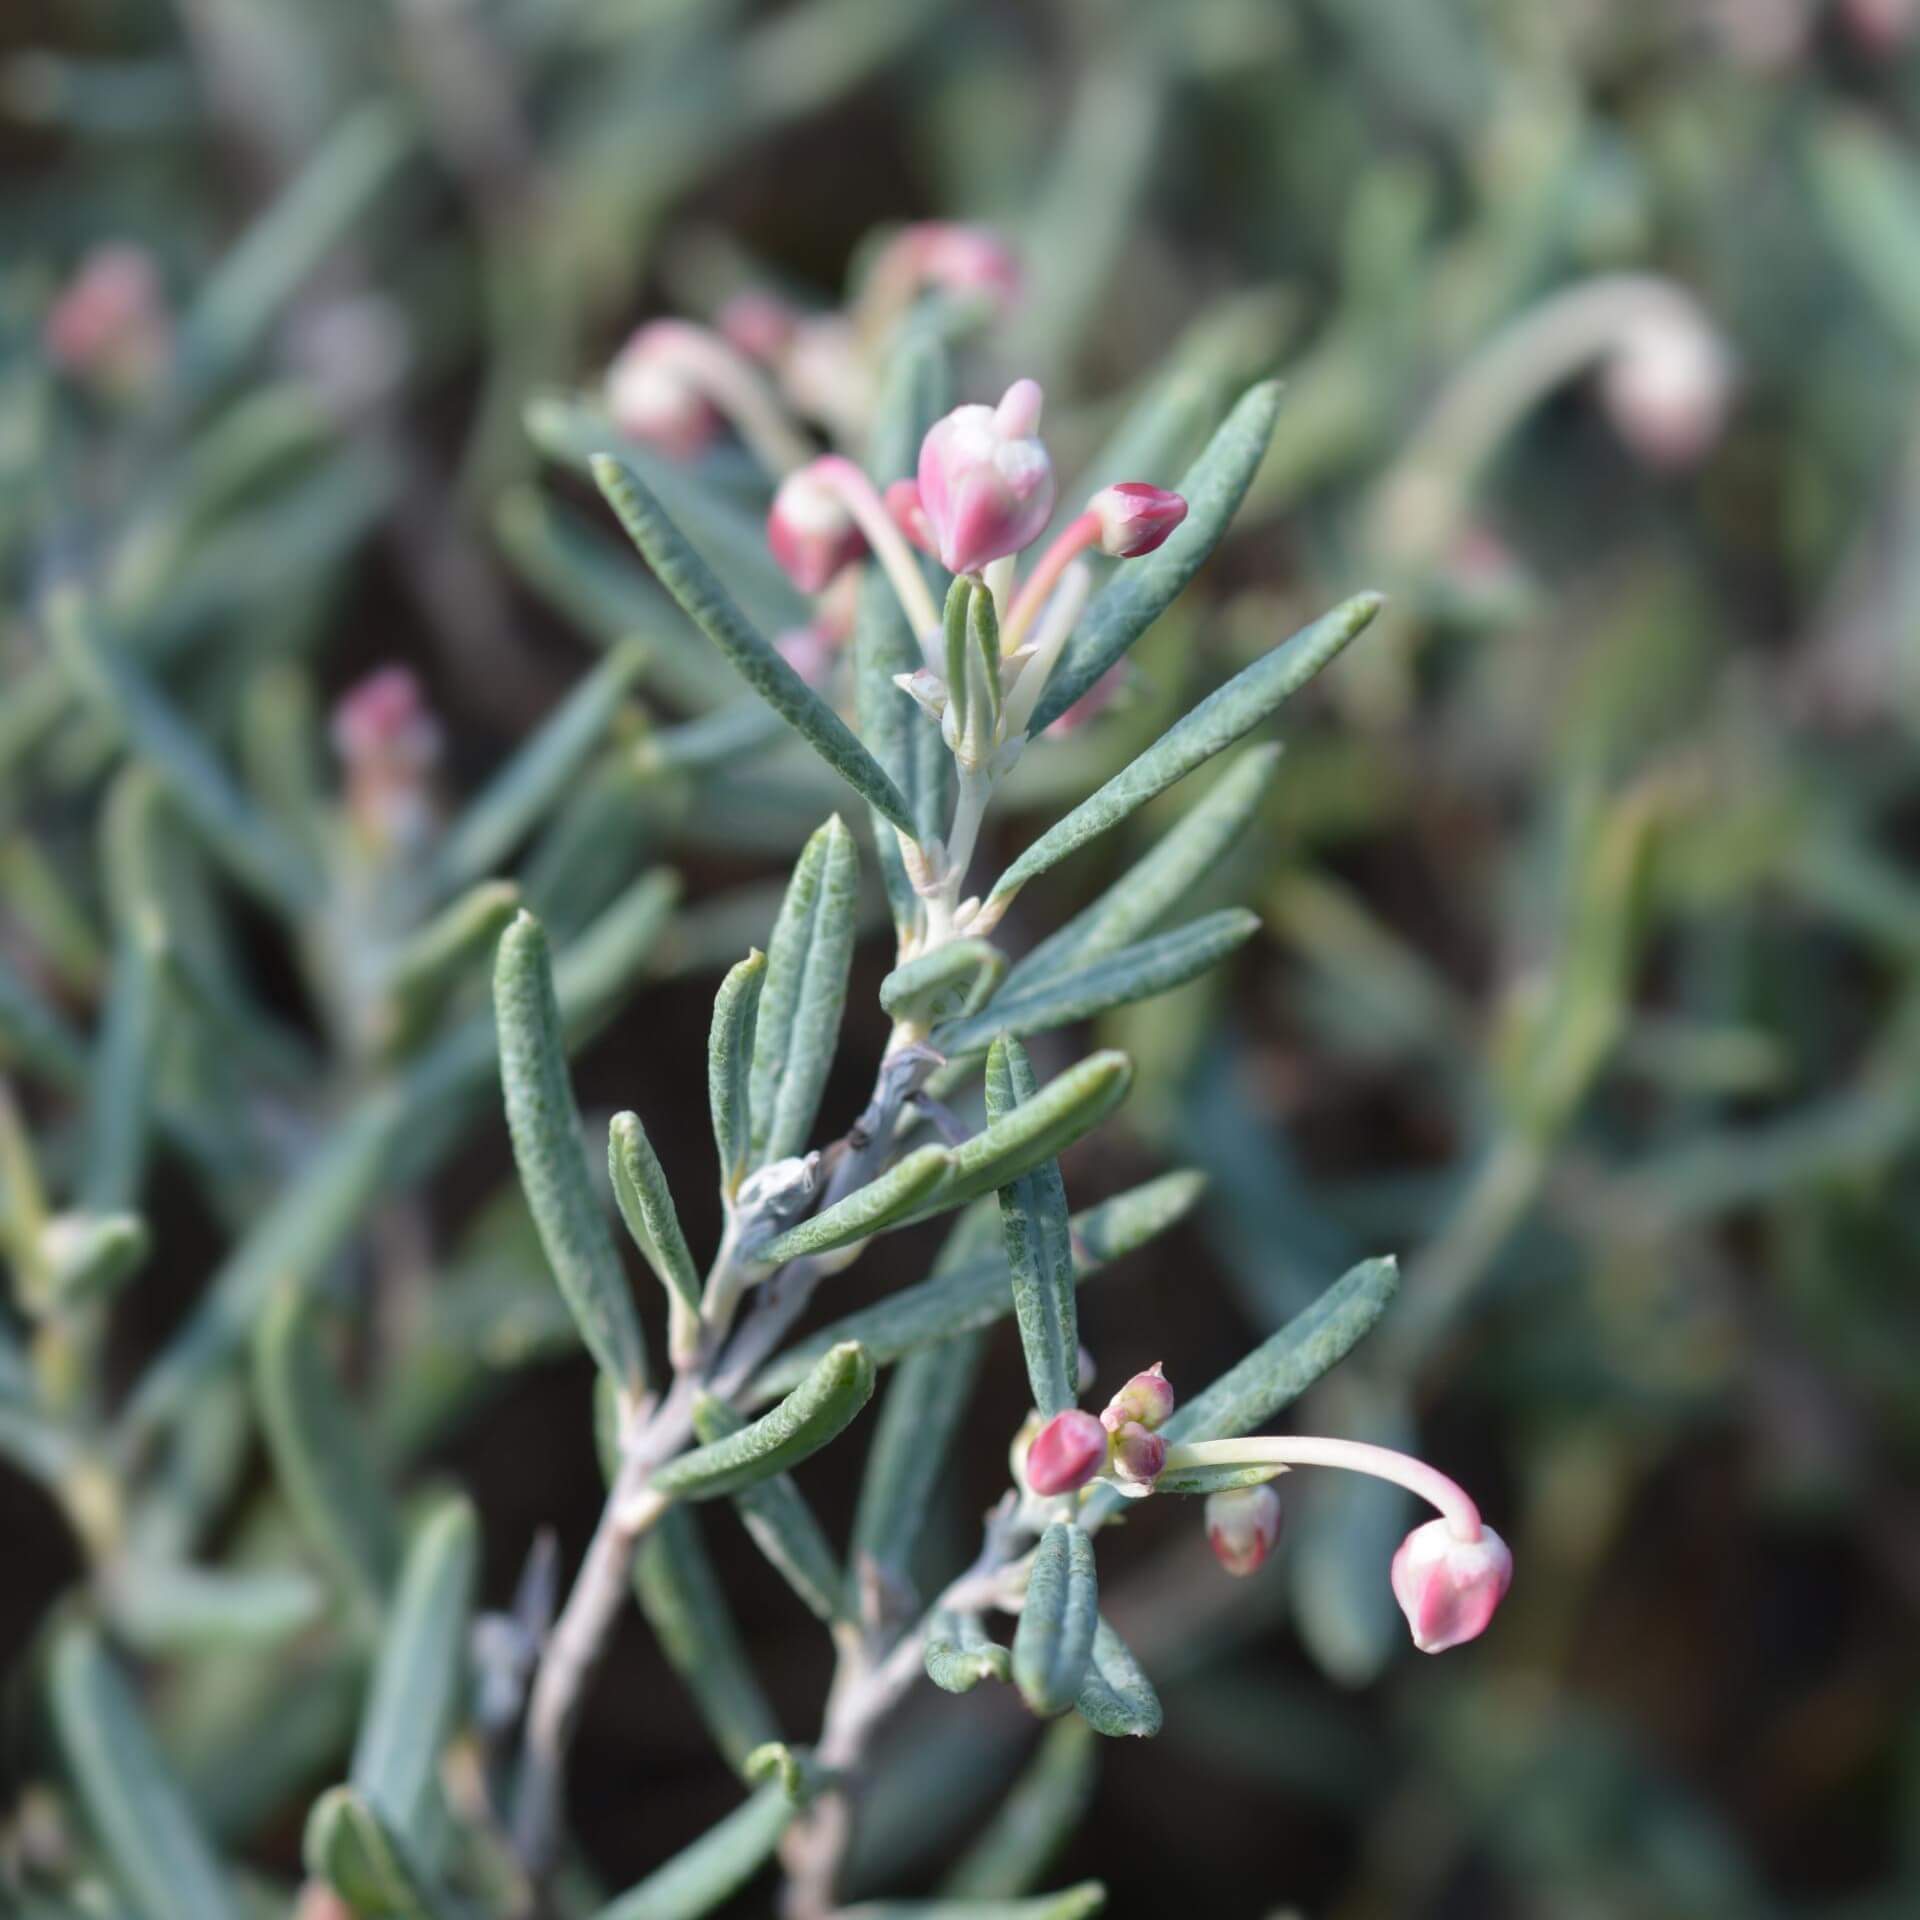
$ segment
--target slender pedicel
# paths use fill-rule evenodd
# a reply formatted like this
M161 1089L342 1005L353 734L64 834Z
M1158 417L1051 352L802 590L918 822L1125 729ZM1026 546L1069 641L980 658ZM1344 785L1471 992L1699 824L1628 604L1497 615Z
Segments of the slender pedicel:
M1334 1467L1360 1472L1399 1484L1437 1509L1456 1538L1466 1543L1479 1539L1483 1529L1479 1510L1469 1495L1446 1475L1414 1457L1368 1443L1330 1438L1288 1435L1262 1436L1175 1444L1169 1448L1165 1469L1170 1471L1207 1466L1267 1464Z
M776 479L807 463L814 449L792 424L757 367L718 334L684 321L657 321L639 330L620 358L677 375L729 420L762 465Z
M804 470L808 478L837 497L884 569L918 640L940 631L941 616L909 543L873 483L857 464L841 455L826 455L815 460Z

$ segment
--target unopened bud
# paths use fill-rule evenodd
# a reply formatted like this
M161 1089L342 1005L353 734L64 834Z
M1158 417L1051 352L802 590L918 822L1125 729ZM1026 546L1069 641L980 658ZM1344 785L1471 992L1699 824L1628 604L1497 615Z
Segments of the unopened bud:
M127 395L143 391L159 376L172 349L172 327L155 259L147 248L129 243L108 243L88 253L45 317L42 337L46 353L63 371Z
M977 296L1002 309L1012 303L1020 291L1020 271L1013 253L999 236L987 228L947 222L927 222L908 227L895 244L911 263L912 276L919 284L966 296Z
M1108 1431L1118 1433L1128 1422L1135 1422L1150 1431L1157 1430L1171 1415L1175 1406L1174 1391L1164 1375L1162 1363L1156 1362L1150 1369L1136 1374L1115 1393L1101 1417Z
M649 325L635 332L611 364L606 379L605 398L614 425L624 435L673 458L689 459L704 451L720 430L720 415L692 379L673 363L667 346L674 334Z
M846 566L866 551L866 542L842 498L809 466L791 473L776 492L768 520L768 540L772 553L795 586L805 595L819 594Z
M1138 1421L1129 1421L1112 1431L1111 1468L1115 1478L1130 1485L1150 1487L1164 1468L1168 1442Z
M1735 380L1732 356L1703 317L1676 302L1671 309L1650 315L1634 327L1604 367L1601 383L1604 402L1618 432L1643 463L1662 470L1683 469L1700 461L1720 438L1732 402Z
M922 442L917 470L920 499L939 558L951 573L976 573L993 560L1021 551L1044 532L1055 500L1051 460L1037 433L1043 400L1041 389L1030 379L1011 385L997 407L961 406L933 425Z
M750 358L765 364L778 360L790 347L799 325L799 316L787 302L764 289L751 289L728 299L716 319L716 329L728 343Z
M900 479L888 485L884 492L883 499L890 518L912 545L931 556L937 552L932 531L921 502L918 484L914 479Z
M1134 558L1156 550L1187 517L1188 504L1180 494L1142 482L1122 482L1105 487L1090 500L1088 509L1100 523L1100 551L1117 558Z
M1263 1484L1213 1493L1205 1502L1205 1522L1209 1544L1222 1567L1234 1577L1249 1577L1267 1561L1280 1537L1285 1512L1280 1495L1272 1486Z
M1391 1585L1410 1627L1415 1645L1424 1652L1437 1653L1474 1639L1484 1631L1508 1589L1512 1574L1512 1556L1506 1545L1492 1529L1483 1525L1475 1539L1462 1539L1446 1519L1435 1519L1411 1531L1395 1554L1391 1570Z
M1040 1428L1028 1449L1024 1465L1025 1479L1032 1492L1045 1499L1073 1492L1093 1479L1107 1461L1108 1434L1096 1417L1076 1407L1057 1414Z

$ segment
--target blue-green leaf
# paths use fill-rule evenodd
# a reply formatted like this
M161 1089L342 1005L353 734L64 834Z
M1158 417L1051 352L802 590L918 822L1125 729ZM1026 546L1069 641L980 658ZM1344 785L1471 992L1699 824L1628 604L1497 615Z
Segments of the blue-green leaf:
M1089 1666L1097 1625L1097 1578L1092 1540L1085 1530L1070 1521L1053 1521L1042 1536L1032 1559L1025 1601L1018 1620L1012 1651L1012 1675L1029 1708L1045 1718L1065 1712L1076 1703Z

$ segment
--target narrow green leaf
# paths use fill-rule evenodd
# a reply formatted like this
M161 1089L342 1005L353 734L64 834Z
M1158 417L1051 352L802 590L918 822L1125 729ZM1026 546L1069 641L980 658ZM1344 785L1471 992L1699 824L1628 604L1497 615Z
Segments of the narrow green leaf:
M1024 1036L1095 1018L1102 1013L1168 992L1220 963L1259 930L1259 916L1243 909L1224 909L1162 934L1135 943L1080 966L1070 966L1030 982L1023 990L999 992L982 1011L952 1020L935 1029L930 1042L952 1061L974 1054L998 1036Z
M999 950L983 940L961 939L946 943L893 969L881 982L878 999L882 1010L897 1020L928 1024L943 1018L962 1020L990 1000L1007 972L1007 959Z
M302 1536L347 1596L363 1632L380 1619L402 1558L399 1519L374 1469L365 1442L365 1425L326 1361L320 1310L312 1290L290 1286L279 1293L262 1317L254 1340L254 1379L263 1430L274 1469Z
M648 1877L600 1910L595 1920L697 1920L723 1904L748 1883L769 1859L798 1811L797 1802L777 1783L760 1788L750 1799Z
M137 1203L142 1189L152 1119L153 1079L164 1013L163 934L157 922L143 914L127 914L116 939L108 995L92 1064L85 1121L81 1199L90 1208L115 1211Z
M872 1563L896 1586L909 1587L913 1555L974 1387L985 1346L980 1335L964 1335L917 1350L901 1363L884 1396L862 1480L853 1533L851 1557L856 1584L863 1561Z
M887 1901L860 1904L839 1909L835 1920L1087 1920L1106 1906L1106 1889L1098 1882L1085 1882L1061 1891L1024 1900L977 1900Z
M1054 671L1033 718L1030 732L1037 734L1081 698L1127 651L1179 595L1224 536L1271 441L1281 404L1279 384L1267 381L1247 391L1176 488L1188 503L1188 517L1158 550L1120 568L1090 604Z
M752 1394L758 1402L790 1390L835 1341L857 1339L882 1366L923 1346L991 1326L1013 1311L1005 1253L997 1248L970 1256L965 1262L835 1322L783 1352L754 1380ZM1166 1175L1089 1209L1071 1220L1078 1278L1082 1281L1165 1231L1191 1210L1206 1185L1201 1175L1183 1172Z
M974 583L970 576L963 575L952 579L944 604L942 636L945 678L953 729L957 737L966 727L971 679L968 669L968 637L970 609L974 595Z
M1154 1495L1183 1495L1202 1496L1263 1484L1277 1477L1287 1469L1279 1466L1255 1464L1235 1466L1200 1466L1162 1473L1154 1482Z
M1035 1753L997 1811L947 1877L940 1891L945 1898L978 1900L1015 1898L1027 1892L1046 1870L1086 1814L1094 1791L1097 1749L1085 1720L1066 1716L1047 1730Z
M1008 975L1002 991L1011 996L1048 981L1070 966L1078 969L1147 935L1197 884L1211 875L1257 812L1276 775L1283 750L1277 743L1262 743L1235 755L1212 787L1153 848L1088 907L1020 958Z
M1092 1055L1057 1076L1031 1097L953 1150L955 1181L938 1196L941 1209L962 1204L1006 1185L1058 1155L1107 1117L1123 1101L1132 1081L1132 1064L1124 1054L1110 1050Z
M724 1195L733 1196L751 1161L751 1074L757 1043L758 1012L765 984L767 964L765 954L755 950L728 972L716 997L709 1034L708 1065L709 1100Z
M722 1753L737 1772L744 1772L750 1757L767 1743L779 1740L779 1729L773 1712L749 1667L723 1591L703 1547L694 1512L678 1505L669 1508L645 1537L634 1563L635 1594L670 1664L687 1687Z
M1090 1661L1076 1701L1079 1712L1098 1733L1111 1738L1132 1737L1147 1738L1158 1734L1163 1724L1163 1710L1152 1683L1124 1642L1103 1617L1097 1623Z
M304 1833L303 1856L308 1874L331 1888L360 1920L445 1920L449 1910L428 1875L365 1798L348 1786L337 1786L321 1796L310 1812Z
M929 1146L913 1151L874 1180L759 1247L748 1249L749 1258L764 1265L775 1265L804 1256L821 1254L849 1246L911 1219L921 1218L954 1177L955 1155L943 1147Z
M822 1527L790 1477L779 1473L736 1491L732 1498L756 1546L815 1615L827 1623L843 1617L844 1576ZM744 1429L748 1422L721 1401L708 1397L697 1403L694 1416L696 1433L702 1442L710 1444L733 1437Z
M852 1422L873 1394L876 1376L873 1363L863 1347L849 1341L831 1348L797 1389L772 1410L727 1439L689 1451L658 1469L651 1482L656 1492L671 1498L700 1501L736 1491L789 1469L830 1443Z
M1350 599L1236 675L1178 721L1155 744L1031 844L995 884L990 898L1009 901L1026 883L1113 826L1265 720L1344 649L1371 622L1384 603L1380 594L1366 593Z
M540 818L574 786L642 672L646 656L642 647L628 643L613 650L593 668L524 742L452 824L440 849L436 865L440 885L448 890L471 885L493 874Z
M501 938L496 962L494 991L502 1084L515 1159L550 1267L598 1365L630 1396L643 1390L646 1371L644 1341L627 1282L586 1169L546 937L537 921L523 911Z
M858 854L851 834L836 814L814 833L798 859L767 949L767 976L754 1043L751 1079L752 1145L756 1165L805 1151L837 1045L852 956L858 908Z
M977 1615L940 1611L931 1618L923 1651L923 1661L928 1677L944 1691L962 1695L985 1680L1007 1681L1012 1673L1009 1649L990 1639Z
M423 1033L454 988L479 958L490 953L496 940L520 907L519 889L509 881L486 881L471 888L415 933L397 950L386 977L388 1046L403 1050Z
M998 1191L1013 1305L1035 1407L1044 1419L1076 1404L1079 1346L1072 1250L1066 1198L1057 1160L1048 1160ZM996 1039L986 1063L986 1104L990 1122L1003 1122L1037 1094L1037 1084L1028 1055L1017 1039Z
M119 1883L144 1920L241 1920L242 1910L167 1761L155 1745L129 1687L94 1633L84 1626L68 1626L55 1644L51 1667L51 1704L55 1731L89 1825Z
M326 1596L320 1585L303 1572L270 1568L221 1570L139 1556L116 1568L108 1583L107 1605L115 1630L131 1646L148 1653L178 1653L184 1650L235 1652L254 1645L279 1643L312 1625L325 1610Z
M438 1815L440 1758L463 1710L468 1666L468 1640L478 1572L479 1534L475 1511L464 1495L444 1499L421 1525L409 1547L378 1654L350 1770L349 1782L402 1842L424 1849Z
M141 668L102 639L81 599L72 592L60 592L50 601L48 619L65 668L99 715L152 772L156 780L235 877L265 903L287 917L302 918L311 911L320 894L320 879L303 852L248 800L192 727Z
M1062 1713L1075 1704L1089 1666L1097 1624L1097 1580L1092 1539L1082 1528L1067 1520L1050 1523L1033 1555L1025 1602L1019 1616L1012 1651L1012 1675L1029 1708L1045 1718Z
M701 1301L701 1282L660 1162L637 1115L628 1110L615 1115L609 1126L609 1170L616 1203L633 1240L672 1299L697 1319Z
M627 531L660 580L692 620L727 657L741 675L865 800L901 830L912 833L915 825L904 797L842 720L752 626L625 460L599 454L592 460L592 473Z

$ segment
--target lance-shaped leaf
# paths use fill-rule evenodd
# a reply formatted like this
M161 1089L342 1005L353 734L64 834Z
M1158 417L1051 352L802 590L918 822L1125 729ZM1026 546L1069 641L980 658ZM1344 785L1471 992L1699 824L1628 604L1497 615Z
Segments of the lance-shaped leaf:
M388 1045L399 1050L409 1046L424 1030L469 969L486 954L520 907L519 889L509 881L488 881L472 887L410 937L396 953L386 976Z
M842 1616L844 1578L832 1548L818 1520L789 1476L779 1473L736 1491L732 1498L755 1545L817 1617L830 1622ZM745 1428L747 1421L723 1402L707 1396L695 1404L695 1431L702 1442L711 1444L733 1437Z
M438 854L440 884L449 888L471 885L495 871L538 820L577 781L588 758L597 748L644 667L645 649L629 643L614 650L592 670L526 740L452 824Z
M1069 1215L1057 1161L1049 1160L999 1189L999 1202L1014 1311L1036 1410L1046 1419L1076 1403L1079 1344ZM1002 1122L1037 1095L1037 1083L1029 1058L1017 1038L996 1040L986 1065L986 1105L991 1122Z
M924 1348L906 1358L891 1381L881 1407L862 1482L854 1526L851 1560L856 1571L869 1561L899 1585L908 1585L913 1553L973 1389L985 1346L979 1335L964 1335Z
M304 1833L303 1858L308 1874L331 1888L360 1920L448 1920L449 1909L427 1872L364 1797L345 1785L325 1792L311 1810Z
M1085 1815L1093 1795L1098 1750L1084 1721L1075 1717L1060 1720L1045 1733L1034 1755L993 1816L941 1885L942 1896L975 1900L1013 1898L1027 1892L1042 1875Z
M599 1910L595 1920L696 1920L721 1906L751 1880L772 1855L800 1808L781 1782L762 1786L750 1799L647 1878Z
M886 1365L923 1346L995 1324L1013 1310L1004 1250L977 1252L919 1285L901 1290L834 1323L783 1352L755 1380L752 1391L758 1401L789 1390L833 1343L848 1339L861 1341L878 1365ZM1203 1177L1190 1171L1164 1175L1072 1217L1077 1279L1082 1281L1165 1231L1190 1211L1206 1185Z
M1012 1647L1012 1675L1030 1709L1045 1718L1064 1712L1074 1705L1089 1667L1097 1625L1097 1579L1092 1538L1081 1527L1067 1520L1050 1523L1033 1554L1026 1595Z
M989 1638L977 1614L940 1610L931 1617L923 1650L923 1667L934 1684L949 1693L964 1694L985 1680L1007 1681L1012 1672L1010 1650Z
M861 734L878 762L907 799L922 842L942 834L952 803L953 762L937 727L896 683L896 677L925 665L920 643L881 567L869 565L861 584L853 643L856 709ZM889 365L875 413L867 469L879 486L913 475L923 434L951 405L951 379L945 353L922 333L909 333ZM895 925L913 926L920 909L894 835L878 815L875 836Z
M754 1042L751 1075L752 1146L755 1162L761 1164L804 1152L836 1048L847 989L858 907L858 854L851 834L836 814L811 836L796 865L767 949L767 973Z
M822 1254L851 1245L912 1219L922 1218L954 1176L956 1155L941 1146L928 1146L911 1152L875 1180L748 1253L754 1261L773 1266L802 1256Z
M106 1582L106 1606L117 1633L130 1645L152 1654L190 1649L235 1651L255 1644L280 1642L312 1625L324 1612L327 1594L311 1577L299 1571L265 1568L224 1571L141 1556L125 1561Z
M137 909L124 915L115 948L105 1012L94 1053L85 1122L81 1198L89 1207L105 1210L128 1207L138 1200L142 1188L150 1129L153 1081L164 1006L164 933L158 922Z
M775 1408L728 1438L687 1452L656 1471L651 1482L656 1491L672 1499L703 1500L734 1492L793 1467L834 1440L866 1405L874 1390L876 1375L870 1355L856 1343L847 1342L831 1347L799 1387Z
M895 1019L928 1023L941 1019L962 1019L986 1003L1007 973L1007 957L986 941L962 939L948 942L895 968L881 982L878 996L882 1010Z
M696 1518L690 1509L676 1505L666 1511L645 1538L634 1562L635 1595L669 1662L688 1689L715 1742L736 1771L745 1772L751 1755L780 1736L774 1714L747 1662L726 1598L701 1542Z
M839 1909L835 1920L1085 1920L1102 1911L1106 1903L1106 1889L1100 1882L1084 1882L1059 1892L1020 1900L974 1900L888 1901L865 1903Z
M254 1341L254 1378L262 1425L275 1472L303 1537L348 1597L363 1633L379 1620L402 1558L399 1519L366 1450L365 1424L326 1361L320 1310L311 1289L284 1288L263 1315Z
M644 1387L646 1366L643 1336L623 1271L587 1171L545 935L537 920L523 912L501 938L495 969L495 1003L502 1084L515 1160L549 1265L596 1363L629 1395Z
M463 1706L468 1668L468 1639L478 1571L479 1533L473 1506L463 1495L443 1500L420 1527L408 1551L381 1642L352 1759L349 1783L402 1841L424 1847L436 1816L440 1759Z
M51 1665L51 1706L55 1732L89 1826L115 1878L144 1920L240 1920L242 1909L166 1758L157 1750L128 1685L92 1630L70 1625L56 1642Z
M698 1323L702 1285L659 1160L637 1115L628 1110L615 1115L609 1126L609 1172L617 1206L632 1238L669 1295L678 1335L674 1343L676 1354L687 1352L683 1336Z
M766 956L757 949L728 971L716 996L709 1033L708 1062L709 1104L720 1167L722 1193L730 1198L737 1190L751 1160L751 1075L757 1041L758 1010L763 997L767 967Z
M1106 1011L1165 993L1198 976L1231 954L1259 929L1259 916L1243 909L1223 909L1168 932L1135 943L1085 964L1033 979L1024 989L1002 991L981 1011L935 1028L931 1043L951 1060L974 1054L997 1035L1024 1036L1091 1019Z
M1265 743L1236 754L1202 799L1144 857L1079 914L1020 958L1008 975L1002 992L1013 996L1124 947L1144 936L1200 882L1212 874L1256 813L1277 772L1283 749L1276 743Z
M1367 592L1348 600L1236 675L1177 722L1154 745L1029 846L995 883L991 899L1009 901L1022 886L1113 826L1265 720L1344 649L1370 623L1384 603L1381 595Z
M1162 1706L1150 1680L1126 1644L1103 1617L1096 1627L1091 1657L1076 1702L1080 1714L1099 1733L1108 1737L1152 1737L1160 1732L1163 1722Z
M1132 1064L1125 1054L1110 1050L1094 1054L1056 1077L1043 1088L953 1150L954 1181L938 1198L941 1209L960 1205L1006 1185L1055 1157L1105 1119L1123 1100L1132 1083Z
M699 629L724 653L741 676L865 800L897 827L911 835L915 824L904 796L836 713L754 628L628 464L609 455L597 455L592 462L593 475L632 538L660 580Z
M1257 1463L1238 1465L1204 1465L1166 1471L1157 1477L1153 1486L1154 1496L1169 1495L1207 1496L1219 1492L1236 1490L1266 1483L1287 1470L1284 1466Z
M101 638L78 595L63 591L50 603L49 620L65 668L96 711L137 756L234 877L270 907L292 918L311 911L320 891L320 879L306 855L254 806L208 749L200 732L188 723L143 670Z
M1189 504L1186 520L1156 551L1121 566L1088 607L1051 677L1029 728L1036 735L1089 691L1171 604L1222 539L1271 441L1281 399L1277 382L1255 385L1238 403L1176 488Z

